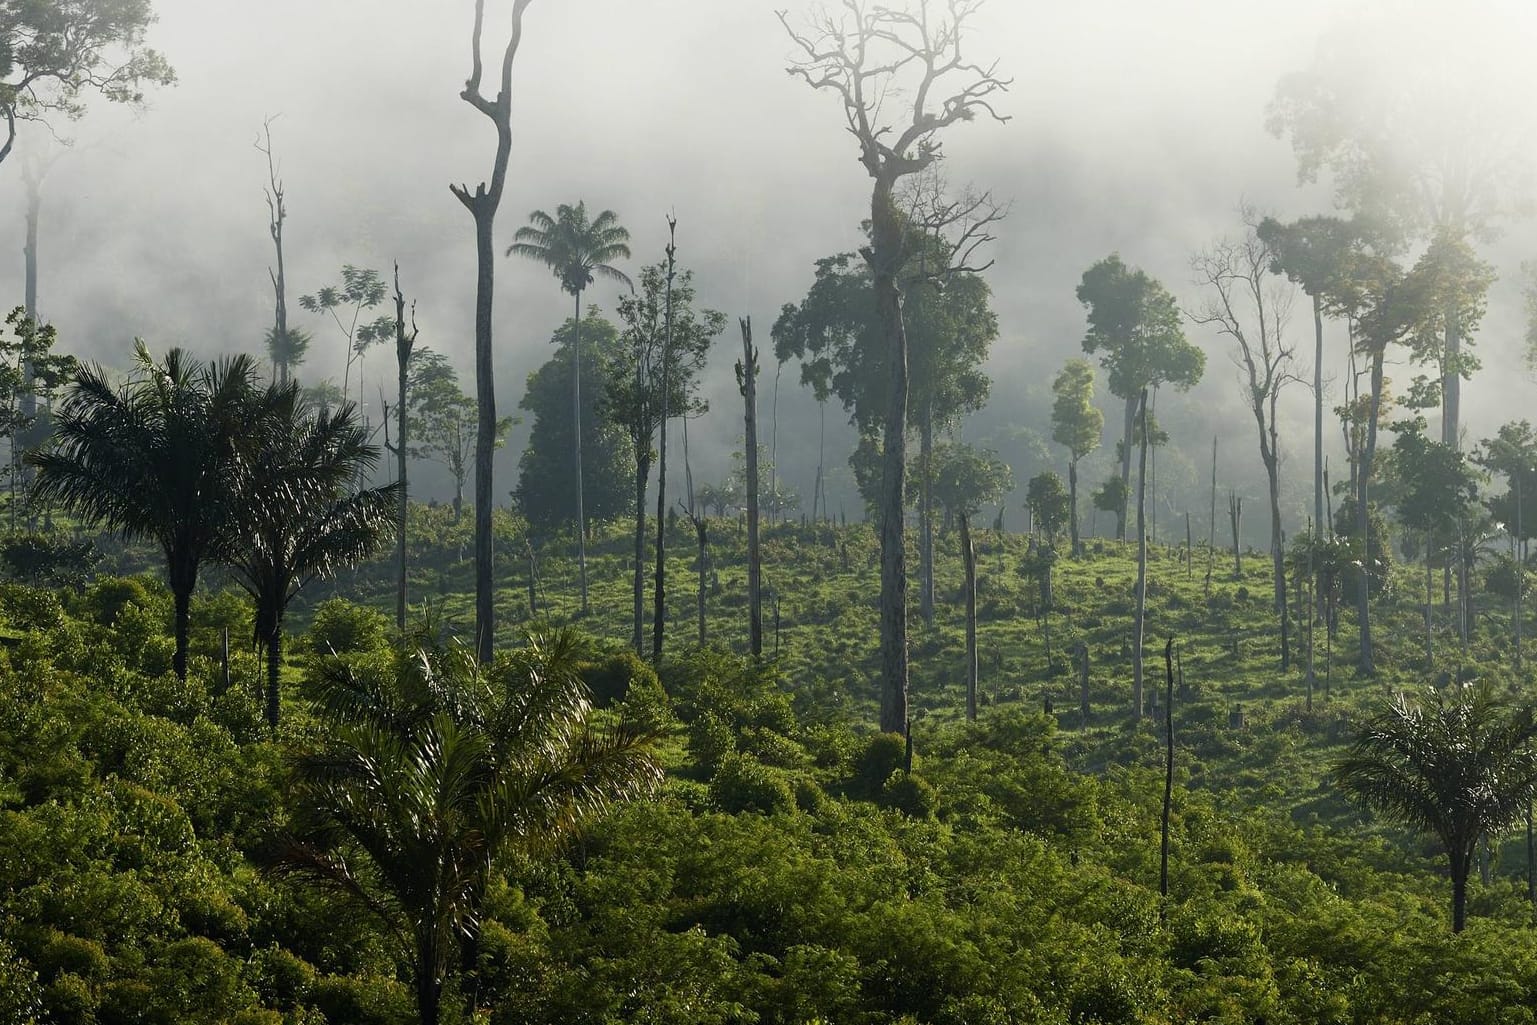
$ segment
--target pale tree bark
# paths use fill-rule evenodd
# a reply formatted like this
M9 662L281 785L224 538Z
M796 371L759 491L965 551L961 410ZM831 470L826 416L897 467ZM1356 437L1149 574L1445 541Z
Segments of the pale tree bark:
M460 97L491 121L498 137L490 180L471 189L467 184L450 186L452 192L470 213L475 225L477 264L475 335L476 392L478 409L474 491L475 577L475 654L482 663L490 663L494 650L492 513L493 497L492 463L496 442L496 413L493 364L494 222L504 191L511 146L512 67L522 39L524 15L533 0L514 0L510 35L501 59L499 91L493 99L482 95L483 65L482 45L486 0L476 0L471 44L472 70Z
M1261 460L1266 473L1270 514L1270 541L1273 584L1273 608L1279 620L1281 672L1291 669L1290 619L1288 614L1283 540L1279 495L1279 448L1277 405L1281 390L1294 379L1294 352L1285 340L1285 330L1295 289L1272 273L1273 253L1257 234L1258 219L1252 210L1244 208L1245 236L1237 241L1221 240L1191 261L1199 283L1207 293L1206 305L1189 315L1196 323L1211 326L1235 343L1234 360L1240 371L1240 382L1257 427Z
M284 184L278 177L270 130L274 117L268 117L264 122L263 130L264 140L255 147L267 158L269 178L265 193L269 214L269 233L275 248L276 267L268 270L274 293L274 345L281 347L274 355L274 371L279 385L288 384L291 371L286 353L288 337L284 235L287 214Z
M934 592L934 570L932 476L933 427L932 406L923 409L920 425L920 464L922 468L922 479L920 483L920 613L926 628L933 629L935 599Z
M883 421L883 471L880 493L881 581L880 616L881 730L905 732L908 700L907 595L904 506L908 378L908 354L898 277L908 258L902 222L893 198L899 180L930 168L940 156L939 135L951 125L985 116L1000 120L991 99L1010 85L995 74L996 65L980 65L963 58L961 41L968 21L976 12L980 0L918 0L914 10L892 8L866 0L843 0L832 8L818 11L808 32L793 30L784 11L778 15L798 53L788 71L815 89L832 91L841 99L847 128L858 143L861 163L872 180L870 246L863 252L871 271L877 322L886 344L889 400ZM965 232L951 259L952 268L961 268L977 242ZM899 92L903 102L881 103L882 99Z
M397 442L390 449L396 458L398 492L396 549L397 571L396 619L398 631L405 632L407 601L407 532L409 506L407 466L408 448L408 376L411 358L419 332L415 322L414 301L411 308L409 333L406 326L406 303L400 283L398 260L394 266L396 325L397 385ZM386 428L388 424L387 406L384 412Z
M689 507L684 507L684 513L695 529L697 548L697 587L696 602L697 624L697 643L702 650L707 642L707 627L706 604L708 573L708 525L704 515Z
M756 376L759 370L758 351L752 341L751 318L746 316L740 322L743 346L743 360L737 364L738 385L744 400L745 457L748 546L749 635L751 655L756 659L762 655L762 575L759 542L759 512L756 403Z
M673 319L672 291L675 277L676 233L676 218L668 216L669 242L666 248L667 268L664 320L665 324L661 363L661 386L659 390L659 409L657 529L653 615L652 661L659 663L663 654L666 618L665 605L665 541L666 523L665 512L667 456L667 426L670 413L668 401L671 381L670 364L672 353Z
M958 516L965 575L966 621L966 719L973 722L977 716L979 674L976 620L976 557L970 530L970 514L963 509Z

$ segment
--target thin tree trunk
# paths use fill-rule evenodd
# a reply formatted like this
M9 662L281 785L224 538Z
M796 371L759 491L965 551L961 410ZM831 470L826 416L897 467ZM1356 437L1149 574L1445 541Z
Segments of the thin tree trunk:
M666 622L665 595L666 500L667 430L669 415L670 364L673 327L672 293L675 274L675 235L676 221L669 216L670 240L666 250L668 261L665 298L665 329L661 366L660 413L659 417L657 526L652 653L653 662L660 663L663 654Z
M585 539L584 486L582 462L583 449L581 403L581 315L580 292L575 297L574 335L572 351L573 444L579 577L582 616L588 615L589 610Z
M883 432L883 466L880 503L881 569L880 612L881 731L898 733L906 731L908 716L907 573L904 523L908 384L908 349L897 279L901 260L903 226L892 196L894 180L878 178L872 196L872 283L878 322L888 358L889 385Z
M1287 605L1284 541L1280 517L1278 458L1274 424L1272 420L1271 431L1271 451L1266 463L1269 491L1271 522L1271 538L1274 602L1274 610L1278 617L1280 632L1281 656L1281 673L1287 673L1291 666L1290 643L1290 622Z
M969 513L963 510L958 516L965 575L966 627L966 716L968 721L975 721L977 714L979 671L977 644L976 613L976 557L970 532Z
M1121 453L1121 468L1122 496L1129 494L1130 486L1130 464L1134 430L1136 420L1138 396L1133 394L1125 398L1123 443ZM1117 512L1116 540L1126 541L1126 510L1124 500Z
M1168 898L1168 868L1170 841L1170 824L1172 804L1172 789L1174 770L1174 738L1173 721L1174 677L1172 655L1174 642L1172 638L1166 642L1164 655L1166 667L1166 696L1164 712L1166 723L1166 768L1161 820L1160 889L1161 897Z
M1443 408L1442 443L1454 451L1459 450L1460 396L1461 373L1459 368L1461 341L1459 312L1455 300L1447 303L1444 314L1445 326L1445 366L1442 385Z
M740 320L744 355L740 368L741 389L745 402L745 452L747 499L749 622L750 651L754 658L760 658L762 653L762 620L761 557L759 547L759 516L756 400L755 378L758 371L758 352L753 344L750 316Z
M1323 329L1321 295L1314 294L1312 299L1315 333L1315 359L1313 388L1315 397L1314 424L1314 513L1315 521L1321 528L1324 521L1324 484L1322 367L1323 361Z
M1229 510L1232 533L1234 561L1235 559L1234 579L1242 579L1240 538L1242 511L1242 498L1231 492L1229 498Z
M408 371L417 335L415 326L413 305L411 334L407 334L405 323L405 301L399 278L398 260L395 265L396 340L398 376L397 442L394 450L399 488L397 503L397 537L396 542L397 576L396 616L397 626L403 637L406 624L407 598L407 535L409 502L407 469L408 421L407 413L408 395Z
M1523 599L1525 564L1525 546L1522 505L1521 473L1514 474L1515 507L1516 513L1516 567L1515 610L1513 627L1515 655L1515 666L1518 671L1522 668L1522 637Z
M1362 457L1362 464L1357 471L1359 492L1357 496L1357 533L1361 540L1362 570L1357 596L1360 639L1360 670L1370 676L1375 670L1369 606L1371 575L1371 566L1368 506L1370 495L1370 481L1377 439L1377 420L1382 396L1384 355L1380 350L1373 354L1371 376L1371 392L1366 444Z
M472 43L472 72L460 97L492 121L498 140L489 185L483 182L472 192L467 185L451 186L451 191L472 215L476 226L477 270L475 333L477 428L475 488L475 650L479 662L490 663L494 650L492 514L493 493L492 467L496 438L496 411L492 352L494 285L493 223L503 194L512 141L511 124L512 65L521 42L524 13L532 0L514 0L510 37L501 63L498 93L493 101L480 94L483 69L481 47L484 24L484 0L476 0Z
M812 518L814 523L818 523L827 518L827 508L824 477L825 445L825 414L826 404L825 400L819 400L819 434L818 461L813 500ZM820 501L821 514L819 519L818 510L818 501Z
M703 515L690 514L695 528L698 548L697 612L698 644L701 649L705 647L707 639L706 597L707 593L708 555L707 522Z
M933 527L932 479L933 422L932 408L929 404L924 408L920 433L920 460L922 468L920 503L921 536L920 543L920 612L926 628L933 629L935 599Z
M1135 708L1134 718L1140 720L1143 715L1143 655L1146 596L1147 539L1145 527L1145 493L1147 457L1146 389L1140 396L1139 415L1143 428L1139 452L1139 464L1137 494L1137 522L1138 550L1133 647L1133 697Z
M1427 529L1424 533L1424 551L1426 598L1423 620L1425 657L1427 671L1433 665L1432 613L1434 592L1431 559L1431 532Z
M644 614L644 583L646 520L646 491L649 474L649 465L642 459L637 459L635 485L635 508L634 551L632 581L633 587L633 615L632 646L637 656L643 656Z
M1083 548L1080 536L1077 509L1077 489L1078 477L1077 468L1078 460L1076 456L1069 460L1070 531L1073 557L1077 559L1083 557Z
M1210 522L1208 538L1208 562L1205 580L1205 590L1209 596L1214 569L1215 551L1214 540L1215 536L1217 481L1218 437L1214 434L1212 448L1212 465L1210 499Z

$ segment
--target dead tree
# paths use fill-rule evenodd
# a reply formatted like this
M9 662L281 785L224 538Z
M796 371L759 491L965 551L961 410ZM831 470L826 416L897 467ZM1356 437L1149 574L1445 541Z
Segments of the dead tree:
M697 618L698 644L701 649L707 644L707 626L706 605L708 574L708 524L702 510L697 511L680 502L680 507L694 528L696 536L697 550Z
M664 339L661 353L658 428L658 480L656 556L654 582L652 656L653 663L661 663L665 633L665 578L667 427L669 416L668 404L673 332L673 288L675 277L676 235L677 219L669 214L667 220L669 231L669 242L666 248L667 265Z
M406 623L407 595L407 544L408 494L407 459L408 453L408 373L412 354L419 333L415 320L415 302L410 307L410 329L408 333L406 304L400 283L398 260L394 265L396 353L397 357L397 440L393 446L387 442L388 408L385 406L386 446L396 459L398 490L396 553L397 569L396 619L398 631L404 632Z
M291 364L297 339L290 334L287 320L286 271L284 247L284 231L287 215L285 186L276 171L276 162L271 137L271 125L275 118L269 117L264 120L262 140L256 143L256 149L265 156L268 165L269 179L264 191L269 213L269 233L275 248L276 266L269 268L269 275L274 291L274 325L270 347L276 380L281 386L288 383L292 369Z
M1137 519L1138 555L1135 591L1135 606L1133 646L1133 698L1135 707L1134 718L1140 721L1144 712L1143 679L1143 655L1145 624L1146 594L1147 542L1145 507L1146 503L1147 454L1148 446L1147 413L1147 389L1141 391L1138 410L1138 421L1142 427L1139 448L1139 463L1137 493Z
M902 317L899 276L910 255L906 229L896 201L896 186L905 177L925 170L941 157L940 134L953 125L985 116L1002 121L991 102L1009 83L995 74L996 65L972 63L963 57L962 40L967 23L980 7L980 0L946 0L937 16L930 12L938 0L917 0L916 9L897 9L865 0L841 0L833 8L818 10L804 32L791 27L786 11L777 14L799 53L788 71L816 90L829 90L841 99L846 127L858 144L860 161L872 181L870 243L862 252L870 268L877 318L888 350L889 402L883 425L883 460L880 496L881 573L880 614L881 730L901 733L907 722L907 575L904 525L908 375L906 335ZM900 92L904 102L882 103Z
M968 721L976 721L977 711L979 674L976 621L976 555L970 531L970 514L963 508L958 515L965 575L966 627L966 717Z
M492 459L498 438L493 369L494 221L502 199L511 149L512 67L522 39L524 14L533 0L513 0L510 35L501 59L498 95L489 99L482 93L483 71L482 45L486 0L476 0L471 45L471 72L460 97L491 121L498 139L489 182L481 182L472 191L468 184L450 185L451 191L471 214L475 226L477 261L475 348L477 419L474 496L475 574L475 654L481 662L490 663L494 648L492 509L493 502Z
M1279 492L1279 441L1276 404L1283 388L1297 378L1293 370L1294 349L1286 343L1285 330L1296 288L1271 271L1276 255L1259 236L1254 210L1242 208L1246 230L1242 240L1221 240L1192 260L1198 283L1208 295L1204 306L1189 314L1196 323L1211 326L1234 343L1233 359L1240 371L1240 380L1247 404L1257 424L1261 459L1267 475L1274 610L1279 620L1282 673L1290 669L1290 638Z
M1233 554L1235 563L1234 580L1242 578L1240 535L1243 499L1234 492L1230 491L1228 499L1229 514L1232 531Z
M740 319L744 358L735 365L739 389L744 399L746 494L746 507L748 542L749 629L751 654L758 659L762 653L762 571L759 544L759 493L757 445L756 396L755 380L759 370L758 351L753 344L750 316Z

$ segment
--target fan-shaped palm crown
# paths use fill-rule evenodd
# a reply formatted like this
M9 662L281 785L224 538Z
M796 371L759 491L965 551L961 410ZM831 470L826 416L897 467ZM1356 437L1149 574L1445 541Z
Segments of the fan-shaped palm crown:
M563 204L557 207L555 217L539 209L530 214L530 224L518 230L506 255L520 255L537 261L551 269L567 293L577 296L593 283L595 274L630 286L629 277L611 265L613 261L630 258L629 232L618 223L617 216L612 210L604 210L589 222L584 201L573 206Z
M357 480L377 462L379 453L357 421L356 405L348 402L318 412L303 400L301 390L293 383L267 388L262 404L268 415L250 428L260 442L236 482L237 512L223 541L221 557L255 604L257 637L268 649L267 719L276 728L283 620L287 606L308 581L360 561L375 552L392 534L392 509L398 496L398 485L356 491Z
M1436 835L1448 851L1453 882L1453 929L1460 932L1465 920L1466 883L1478 840L1508 828L1523 814L1537 787L1537 715L1531 706L1505 707L1487 683L1430 691L1416 700L1401 695L1382 713L1366 724L1346 756L1337 763L1333 774L1338 785L1348 796L1407 826Z
M601 729L592 722L590 696L579 674L581 650L573 633L532 634L526 647L481 668L466 650L401 650L392 669L354 668L338 661L322 667L315 681L328 747L296 763L294 832L278 852L277 870L309 878L355 899L391 926L412 962L421 1021L435 1023L443 982L478 937L481 908L498 855L512 848L537 856L613 803L643 796L661 781L651 731L624 721Z
M254 437L248 426L263 419L254 361L245 354L204 365L179 348L170 350L161 364L155 363L142 341L136 348L136 366L126 385L115 387L101 367L81 367L56 418L56 445L30 458L37 471L35 495L56 501L85 521L135 540L150 540L161 546L175 603L176 673L186 676L190 600L202 562L216 555L220 539L234 514L233 483L251 454Z

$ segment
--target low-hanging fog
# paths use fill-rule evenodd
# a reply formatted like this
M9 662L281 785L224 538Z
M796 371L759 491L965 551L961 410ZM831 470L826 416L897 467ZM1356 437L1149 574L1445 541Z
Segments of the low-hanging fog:
M470 0L269 0L259 5L160 0L150 42L169 57L181 80L136 113L92 99L86 119L54 126L68 150L31 126L0 173L0 298L21 301L24 158L50 159L42 212L40 312L58 327L64 350L124 366L134 337L205 353L260 351L271 316L265 158L253 147L268 116L290 209L286 237L291 322L315 335L302 377L341 377L343 339L328 322L297 309L296 297L334 281L344 262L386 271L395 259L418 312L422 343L450 354L470 388L475 255L470 220L447 186L488 176L494 139L488 122L457 97L469 69ZM1085 267L1113 251L1164 282L1187 309L1198 304L1189 257L1222 234L1238 234L1240 200L1284 219L1332 210L1328 181L1300 188L1291 144L1265 131L1266 108L1282 75L1308 66L1322 38L1357 40L1374 75L1453 74L1498 125L1506 158L1537 167L1525 100L1537 93L1537 72L1520 48L1537 31L1537 17L1521 2L1216 4L1207 0L1091 0L1071 5L992 0L968 48L1015 81L998 106L1011 121L962 125L945 135L946 174L1011 202L987 271L1001 328L990 362L993 402L960 430L1005 448L1022 483L1033 430L1059 470L1065 455L1049 442L1050 380L1066 357L1078 354L1086 323L1073 291ZM742 429L731 364L741 351L734 318L751 314L764 350L779 306L803 297L817 258L857 247L870 189L834 98L784 74L791 47L773 11L804 17L807 0L534 0L515 71L513 156L497 231L502 250L530 211L578 201L616 211L633 234L631 272L662 257L668 212L676 212L680 266L695 270L700 302L733 318L714 351L706 389L713 409L692 438L696 480L723 477ZM1159 458L1164 517L1190 508L1204 534L1210 437L1222 435L1224 482L1262 502L1254 429L1224 339L1191 324L1186 334L1209 352L1206 378L1191 394L1163 393L1158 411L1174 442ZM1520 356L1526 331L1519 265L1537 254L1534 221L1510 215L1479 251L1499 272L1476 343L1484 367L1463 390L1469 442L1528 412L1532 386ZM570 311L549 272L526 261L498 260L495 371L500 412L515 412L528 373L550 356L549 334ZM817 447L816 409L792 364L778 383L778 463L809 503ZM1283 473L1299 523L1311 484L1311 394L1298 383L1283 399ZM374 349L366 359L369 407L392 374L392 353ZM1300 297L1291 327L1306 376L1311 376L1311 321ZM498 457L496 492L508 494L528 423ZM1106 446L1087 480L1102 478L1120 416L1101 384ZM860 508L845 470L830 503L856 517ZM1344 327L1328 326L1332 377L1344 369ZM775 380L771 359L759 388L766 442ZM829 444L829 464L842 467L852 436L842 429ZM586 300L611 311L615 286L599 283ZM505 15L489 17L488 43L498 50Z

